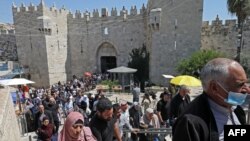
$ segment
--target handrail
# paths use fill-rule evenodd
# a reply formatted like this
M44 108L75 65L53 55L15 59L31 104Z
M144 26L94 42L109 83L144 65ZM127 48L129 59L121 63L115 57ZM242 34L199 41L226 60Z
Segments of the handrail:
M141 129L136 133L172 133L172 128L150 128L148 129ZM122 131L128 133L131 132L133 131L131 131L126 129Z
M19 114L21 115L17 116L19 126L20 132L21 130L21 135L24 136L25 136L25 133L28 133L28 130L26 118L24 114Z
M141 129L137 132L135 133L139 133L140 135L140 133L155 134L159 134L168 135L172 136L172 128L151 128L147 129ZM128 133L131 133L132 131L125 129L123 131L125 134L125 141L127 141L129 137L128 138Z

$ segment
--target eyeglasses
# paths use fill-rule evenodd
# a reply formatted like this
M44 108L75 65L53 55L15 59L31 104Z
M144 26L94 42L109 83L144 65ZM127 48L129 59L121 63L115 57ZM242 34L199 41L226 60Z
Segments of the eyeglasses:
M80 125L76 124L72 126L74 129L80 128L81 130L83 127L83 125Z
M238 87L242 87L247 84L246 83L246 82L236 82L236 86Z

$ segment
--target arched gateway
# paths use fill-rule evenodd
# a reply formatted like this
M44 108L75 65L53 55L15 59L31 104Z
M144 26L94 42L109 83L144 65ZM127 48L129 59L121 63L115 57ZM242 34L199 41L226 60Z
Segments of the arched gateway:
M117 67L117 51L114 46L110 43L109 42L105 42L101 44L98 49L97 52L96 61L97 59L97 66L98 72L103 73L105 73L107 70Z

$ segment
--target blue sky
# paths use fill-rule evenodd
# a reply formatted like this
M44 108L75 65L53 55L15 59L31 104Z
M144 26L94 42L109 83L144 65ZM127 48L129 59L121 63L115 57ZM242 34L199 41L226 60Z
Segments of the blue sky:
M138 9L139 8L140 8L142 4L147 2L147 0L44 0L47 6L52 6L54 2L55 3L57 8L61 8L64 5L67 9L71 9L73 11L78 10L85 11L87 8L90 12L91 11L95 8L101 9L101 8L105 7L109 9L110 10L112 6L116 6L119 10L121 9L123 5L129 10L132 5L136 5ZM203 20L210 21L215 19L217 14L219 15L220 19L230 19L234 18L235 20L235 17L228 13L226 4L227 0L204 0L203 16ZM40 0L0 0L0 22L7 23L13 23L12 12L11 8L12 6L12 2L13 2L18 6L20 6L22 2L26 5L28 5L32 2L33 4L38 5L40 2Z

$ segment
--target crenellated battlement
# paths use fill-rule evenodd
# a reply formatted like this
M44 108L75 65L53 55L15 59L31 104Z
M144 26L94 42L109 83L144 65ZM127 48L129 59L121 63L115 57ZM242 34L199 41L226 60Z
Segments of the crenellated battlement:
M67 11L66 8L64 6L58 10L55 5L54 3L52 7L47 7L43 1L43 0L40 1L42 2L38 5L36 6L35 7L33 3L29 3L31 4L29 6L25 6L25 5L23 2L19 7L15 5L15 3L12 4L12 9L13 13L17 13L21 14L19 13L32 12L30 13L34 12L39 11L41 12L46 10L49 11L57 13L55 14L62 13L66 13L64 12L68 13L68 9Z
M234 20L235 19L229 20L225 20L224 24L223 25L223 20L220 20L218 14L216 18L216 19L211 22L211 25L209 21L203 21L202 26L203 27L208 27L223 26L231 26L229 27L233 26L237 26L237 20L236 19Z
M69 13L68 17L74 19L83 19L85 17L86 19L86 13L89 13L89 17L91 18L95 18L112 17L122 17L127 16L125 17L130 17L138 15L142 15L145 11L146 9L144 5L143 5L139 13L138 10L135 5L131 7L130 10L128 10L123 6L121 10L120 9L119 13L116 7L112 7L111 11L110 11L106 8L102 8L100 11L100 13L98 9L93 9L92 13L88 12L89 11L81 12L80 10L76 10L75 13L69 12ZM129 11L131 12L128 12Z
M25 5L23 2L20 7L17 7L14 2L12 5L12 8L13 12L17 13L26 12L30 12L37 11L39 6L34 6L33 2L32 4L31 2L29 6L25 6Z
M208 36L216 34L224 34L222 35L226 36L230 33L232 33L236 31L237 29L237 20L225 20L223 24L223 20L220 20L218 14L216 18L216 19L211 22L211 23L210 25L209 21L203 21L202 26L202 33L200 33L204 36Z
M105 18L112 17L122 17L126 19L127 18L132 17L137 15L141 15L146 12L146 8L143 3L143 5L139 11L136 6L131 6L130 10L126 9L124 5L121 10L117 10L116 6L112 8L110 12L107 8L102 8L101 10L95 9L91 12L91 13L87 11L83 12L79 11L81 10L76 10L74 13L69 10L67 10L64 6L58 10L54 3L53 6L49 7L46 6L43 0L41 0L40 4L36 6L32 3L29 4L29 6L25 6L25 5L23 2L20 6L16 6L13 2L12 9L14 14L30 13L37 12L49 11L53 13L53 12L57 14L60 13L68 14L68 18L75 19L83 19L87 17L92 18L100 18L107 17ZM85 15L87 14L88 16Z

